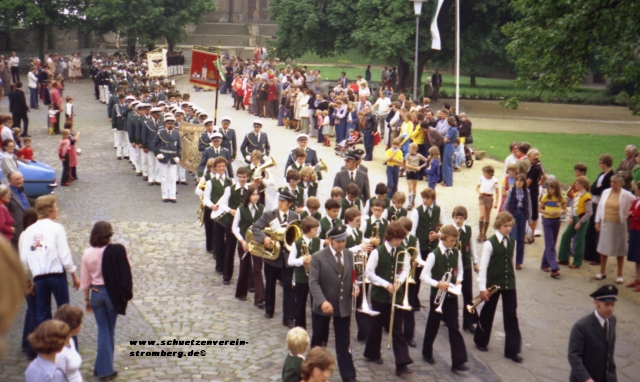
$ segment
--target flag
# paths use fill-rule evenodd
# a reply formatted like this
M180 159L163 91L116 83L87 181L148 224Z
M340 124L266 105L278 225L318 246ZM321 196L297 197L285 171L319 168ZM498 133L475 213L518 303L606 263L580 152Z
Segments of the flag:
M221 81L226 82L226 78L224 72L225 74L224 67L223 69L221 62L219 54L218 57L216 61L215 62L215 67L217 68Z
M438 16L442 5L445 0L437 0L437 3L434 3L434 15L432 19L431 27L430 27L432 38L432 45L430 49L441 50L441 43L440 34L438 28Z

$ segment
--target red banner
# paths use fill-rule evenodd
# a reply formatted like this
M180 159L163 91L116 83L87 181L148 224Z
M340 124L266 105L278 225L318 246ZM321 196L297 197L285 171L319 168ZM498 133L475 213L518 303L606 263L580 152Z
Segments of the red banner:
M191 66L190 73L190 84L200 87L214 89L219 86L220 75L215 64L218 59L218 54L196 50L192 50Z

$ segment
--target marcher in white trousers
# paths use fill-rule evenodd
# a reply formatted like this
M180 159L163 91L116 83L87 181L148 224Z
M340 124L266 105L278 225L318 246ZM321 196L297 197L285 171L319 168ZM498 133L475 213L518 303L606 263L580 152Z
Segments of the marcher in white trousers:
M117 140L116 144L117 148L117 157L119 158L123 156L126 158L130 157L129 156L129 143L128 134L126 130L117 130Z
M101 102L106 104L108 102L109 98L109 86L107 85L101 85L100 88L100 100Z
M140 150L135 143L131 143L131 147L129 147L130 159L135 169L136 174L141 174L142 172L140 162Z
M155 154L151 151L144 155L147 157L148 175L148 182L152 184L161 182L161 177L159 169L159 164Z
M177 173L176 168L176 164L171 161L169 163L165 164L157 162L161 176L162 199L176 199L176 177Z
M141 147L138 147L140 159L140 165L143 176L144 177L148 177L148 156L143 150Z

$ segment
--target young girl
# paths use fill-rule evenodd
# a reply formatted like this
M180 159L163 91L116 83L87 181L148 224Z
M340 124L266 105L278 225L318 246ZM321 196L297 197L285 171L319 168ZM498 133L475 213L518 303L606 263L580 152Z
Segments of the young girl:
M504 211L504 203L506 196L508 192L514 185L517 173L517 167L515 163L508 165L507 174L501 182L501 199L499 211L500 212Z
M66 104L65 121L68 122L73 122L73 117L76 115L73 108L73 103L72 105L73 100L71 96L67 96L66 99Z
M630 228L629 241L627 259L630 262L635 263L636 276L634 281L628 284L627 287L634 288L635 292L640 292L640 182L635 182L635 192L636 198L633 202L629 212Z
M428 151L429 155L426 166L426 172L428 184L428 188L436 190L435 189L438 181L440 177L440 163L439 150L437 146L432 146Z
M408 153L408 147L410 140L410 136L414 129L413 123L411 119L411 113L404 111L402 114L403 122L400 128L400 136L402 139L402 150L405 155Z
M322 113L323 120L321 125L322 127L322 133L324 138L324 142L323 146L329 147L331 146L330 141L330 137L332 133L332 128L330 124L329 112L325 109Z
M65 122L64 127L70 131L70 135L69 139L70 143L69 159L70 175L70 181L78 180L77 176L77 172L76 168L78 163L77 151L75 145L78 141L80 136L80 132L74 133L73 128L73 122Z
M406 176L408 188L409 200L408 210L411 210L414 206L417 184L420 172L427 164L427 158L418 153L418 145L412 142L409 146L409 153L405 157L405 163L404 165L407 171Z
M57 110L55 110L55 106L56 105L53 104L49 105L48 117L49 123L49 134L52 135L54 134L54 126L57 121Z
M526 184L526 176L523 174L518 174L515 181L515 187L510 189L505 200L504 207L504 211L508 211L515 219L515 223L511 231L510 236L516 240L516 269L520 270L524 255L524 242L526 229L526 225L531 221L532 211L532 206L530 194Z
M59 143L58 150L59 159L63 162L63 168L61 180L61 186L70 186L69 172L70 166L69 167L71 146L70 143L70 129L64 129L62 133L62 137Z
M476 187L476 190L479 195L479 214L480 218L479 223L479 234L477 238L477 242L483 242L487 240L486 233L489 227L492 208L497 208L500 196L499 194L498 181L494 176L495 169L491 166L485 166L482 170L483 174L480 178Z
M585 237L590 223L590 219L593 214L593 207L592 196L588 191L590 187L589 180L584 176L580 176L575 180L574 187L576 191L574 195L574 201L570 214L571 220L567 226L562 238L558 255L558 264L563 265L567 265L572 269L578 268L582 265L585 243ZM571 265L569 263L572 241L575 236L575 244L574 259Z
M252 85L250 81L248 81L245 89L243 103L242 101L243 107L243 111L245 106L249 111L251 114L253 104L252 103L252 94L253 90Z
M464 144L461 143L461 139L465 139L459 137L459 138L455 140L454 147L455 147L454 154L454 172L459 172L460 170L461 165L465 163L466 159L464 149Z
M546 272L551 271L551 277L555 278L560 276L559 267L556 261L557 254L555 249L561 222L561 217L566 211L566 200L560 188L559 182L554 179L549 182L547 192L542 198L539 205L539 211L543 217L543 223L545 243L545 248L541 265L542 270Z
M305 166L300 172L300 180L298 183L298 189L303 191L299 197L298 204L301 206L306 206L308 198L317 196L318 186L317 177L316 173L313 168L309 166Z

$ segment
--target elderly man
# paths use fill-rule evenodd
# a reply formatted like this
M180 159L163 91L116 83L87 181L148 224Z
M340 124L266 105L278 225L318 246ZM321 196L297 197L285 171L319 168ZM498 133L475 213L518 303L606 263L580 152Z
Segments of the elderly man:
M622 160L620 164L616 170L616 173L623 176L625 181L624 183L624 187L627 191L632 189L632 171L635 165L635 157L638 152L636 146L632 145L628 145L625 149L625 159Z
M76 270L68 243L65 228L60 224L54 221L58 215L58 210L56 202L56 196L52 195L40 196L36 201L36 209L39 220L24 231L19 250L20 258L28 277L32 282L28 292L33 292L35 287L36 303L36 319L38 324L52 318L51 311L51 295L53 294L58 307L69 302L69 294L66 273L72 276L74 289L78 289L80 285L80 280L76 274Z
M18 248L18 242L20 235L23 231L23 218L24 212L34 204L33 200L27 197L23 187L24 183L23 175L19 171L14 171L8 175L9 186L11 193L11 198L7 206L10 213L14 220L14 225L15 231L12 240L12 244L16 250Z

